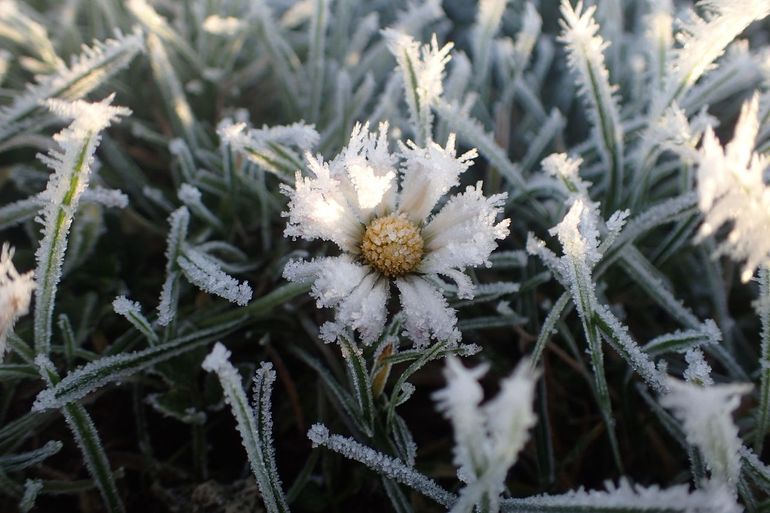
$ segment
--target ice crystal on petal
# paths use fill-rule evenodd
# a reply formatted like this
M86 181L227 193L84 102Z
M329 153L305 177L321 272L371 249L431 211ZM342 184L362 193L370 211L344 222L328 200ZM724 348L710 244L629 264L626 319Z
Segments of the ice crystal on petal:
M509 233L510 219L495 222L503 210L507 195L504 193L486 197L482 193L482 182L478 182L475 186L468 186L464 192L451 197L444 206L430 221L425 227L424 232L426 240L427 255L421 267L427 272L440 273L447 269L489 265L489 256L497 246L496 240L504 239Z
M347 252L358 252L357 242L360 236L362 227L358 217L342 191L346 184L343 183L344 177L333 176L329 164L308 154L307 161L314 178L303 178L298 170L296 177L296 183L294 189L287 187L282 188L290 197L287 214L288 220L284 235L312 240L318 238L331 241Z
M417 347L423 347L428 345L432 337L439 340L445 340L452 344L456 344L460 338L460 334L456 327L457 320L455 311L449 307L446 300L437 289L423 278L417 277L409 277L396 280L396 285L400 293L401 303L404 312L406 333L409 338L413 340Z
M416 222L422 222L430 213L440 198L451 188L459 184L459 176L472 165L472 160L478 155L475 149L456 157L455 140L454 135L450 135L446 148L432 142L425 148L420 148L413 144L402 146L401 151L406 159L400 201L400 209L405 212Z
M33 271L21 274L17 271L12 261L14 250L6 242L0 251L0 360L4 354L6 347L6 340L8 332L12 330L15 323L18 318L28 313L32 292L35 287L33 276Z

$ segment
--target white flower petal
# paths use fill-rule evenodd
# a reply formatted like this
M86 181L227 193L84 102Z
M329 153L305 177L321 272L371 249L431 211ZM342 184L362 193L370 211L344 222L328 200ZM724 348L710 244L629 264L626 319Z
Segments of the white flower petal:
M283 276L293 282L312 281L311 295L316 299L319 308L336 306L355 289L369 272L368 268L356 263L347 255L320 258L309 261L290 261L284 269Z
M320 239L332 241L346 252L357 253L363 227L355 211L351 206L343 191L346 185L339 177L332 173L328 164L307 154L308 164L315 177L311 178L304 178L297 172L295 188L282 185L282 190L289 198L288 211L284 213L288 220L284 235L309 240Z
M496 240L508 236L510 220L506 219L498 223L494 222L501 212L506 198L506 194L497 194L488 198L483 195L480 181L475 187L470 186L462 193L451 197L444 207L432 219L423 230L426 246L427 254L420 267L421 272L443 273L450 268L462 268L487 264L489 255L497 246Z
M416 276L409 276L395 280L399 290L401 303L405 318L405 330L407 335L414 343L416 347L423 347L428 345L432 337L440 341L446 341L452 345L457 343L460 339L460 333L456 326L457 320L455 310L449 307L446 300L435 287L424 279Z
M321 336L328 342L333 342L341 330L347 327L354 329L358 332L363 343L368 345L376 341L384 329L387 318L387 311L386 306L389 294L389 282L381 277L378 273L369 272L354 289L340 301L336 311L335 321L325 324L322 328Z
M428 217L440 198L453 187L459 184L459 176L472 165L472 159L478 156L475 149L456 158L455 137L451 134L445 148L433 142L429 143L427 148L418 147L413 144L407 145L401 145L401 151L406 159L402 182L402 189L399 201L399 210L405 213L416 223L420 223Z
M354 190L356 202L361 215L365 219L371 216L373 212L380 215L395 210L396 193L397 187L395 181L397 174L395 156L389 153L388 148L387 133L388 127L387 123L380 124L378 134L370 133L367 124L363 125L357 124L353 130L349 144L340 155L340 159L343 165Z
M36 286L33 278L34 272L32 271L22 274L18 273L12 261L14 250L7 244L3 244L0 254L0 360L5 352L7 333L11 331L18 318L28 313L32 291Z

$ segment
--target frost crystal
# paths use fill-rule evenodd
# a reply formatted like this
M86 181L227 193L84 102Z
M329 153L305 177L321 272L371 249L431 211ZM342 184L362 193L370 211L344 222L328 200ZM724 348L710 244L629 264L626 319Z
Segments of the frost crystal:
M4 355L6 348L6 340L8 333L12 330L15 323L18 318L28 313L32 292L35 287L35 283L33 279L34 272L32 271L22 274L18 273L12 261L14 250L5 242L0 251L0 360Z
M663 406L672 410L677 418L681 421L688 441L700 449L711 471L712 478L734 490L738 482L738 476L740 469L740 459L739 450L741 446L738 430L732 419L732 413L740 405L740 396L749 392L752 388L750 384L737 384L701 386L669 378L670 393L662 396L659 401Z
M725 223L732 222L729 234L718 250L718 254L729 253L734 259L745 261L741 275L742 281L747 282L759 265L770 263L770 240L767 236L770 231L770 187L765 183L764 174L770 161L766 155L753 152L759 126L758 114L759 102L756 95L744 105L731 142L723 148L711 128L707 128L700 153L698 180L699 206L705 217L700 233L701 237L709 236Z
M332 241L344 252L341 256L305 261L291 261L284 271L284 277L292 281L313 281L311 292L320 307L336 308L335 320L323 326L322 337L333 341L342 328L351 327L358 331L365 343L372 343L381 334L387 319L386 305L393 281L398 291L405 316L405 331L418 347L426 345L433 339L456 343L460 337L455 313L432 281L440 274L456 281L458 297L473 298L474 285L464 272L466 268L490 264L489 255L497 246L496 240L507 237L509 221L496 222L507 195L499 194L486 198L481 191L481 183L449 198L435 213L442 197L459 184L459 177L471 164L475 151L457 157L453 135L444 148L432 141L425 147L401 144L399 153L388 152L387 125L381 125L378 133L370 133L367 126L356 125L349 143L331 162L307 155L312 176L303 178L298 172L295 187L282 187L289 198L285 235L309 240L320 239ZM403 161L403 177L399 191L397 178L399 161Z
M504 483L508 469L515 463L519 453L529 438L528 430L537 422L532 408L536 377L526 360L521 362L511 376L505 379L497 396L481 407L483 392L477 380L487 371L486 365L467 370L456 357L449 356L445 373L448 385L434 394L438 409L452 422L455 436L454 461L458 468L458 477L467 484L452 511L467 511L467 507L479 503L483 497L490 505L490 511L496 511L499 498L505 487Z

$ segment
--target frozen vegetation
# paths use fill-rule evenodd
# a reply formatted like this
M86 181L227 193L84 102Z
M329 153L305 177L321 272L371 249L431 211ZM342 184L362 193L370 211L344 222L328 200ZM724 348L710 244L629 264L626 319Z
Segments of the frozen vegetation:
M631 513L759 513L770 509L770 454L765 448L770 415L770 0L394 0L0 0L0 511L270 512Z

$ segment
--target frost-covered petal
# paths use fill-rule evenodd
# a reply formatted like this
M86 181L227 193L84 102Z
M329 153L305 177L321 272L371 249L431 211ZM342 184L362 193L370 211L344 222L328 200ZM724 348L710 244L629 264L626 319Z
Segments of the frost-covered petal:
M295 282L312 281L311 295L316 299L319 308L336 306L355 289L369 272L367 268L354 262L348 255L320 258L308 261L292 260L285 267L283 273L284 278Z
M28 313L32 292L35 287L34 275L33 271L22 274L18 273L12 261L14 250L7 244L3 244L0 254L0 360L5 352L7 333L11 331L18 318Z
M282 190L289 198L288 211L284 213L288 220L284 235L309 240L320 239L332 241L345 251L354 253L358 252L358 245L363 227L354 209L349 203L343 192L346 184L338 177L333 175L328 164L308 154L307 160L314 177L303 177L297 171L295 187L282 186Z
M470 186L462 193L451 197L440 211L430 221L423 230L427 254L420 267L421 272L443 273L449 268L464 268L470 266L487 265L490 253L497 248L496 240L505 238L509 232L509 218L496 223L496 219L502 212L507 195L505 193L486 197L482 193L480 181L476 186Z
M457 320L455 310L449 307L446 300L436 288L424 279L417 276L409 276L395 280L396 285L400 293L400 300L405 319L405 328L406 334L414 343L418 347L424 347L430 343L431 338L441 341L446 341L450 344L456 344L460 339L460 333L456 326Z
M327 323L322 327L321 335L327 342L333 342L344 328L350 328L356 330L364 344L370 344L376 341L383 332L387 318L387 302L389 295L389 282L375 272L369 272L349 294L341 300L337 306L334 322Z
M403 173L401 192L399 200L399 211L406 213L415 223L421 223L427 218L441 197L453 187L459 184L459 176L472 165L472 159L476 157L477 153L475 149L456 157L455 136L451 134L445 148L431 141L426 148L418 147L413 144L401 145L401 151L406 160Z
M396 157L388 151L387 131L388 127L387 123L380 123L378 134L370 133L367 125L356 124L354 128L348 145L339 156L354 190L357 206L363 218L368 218L373 213L381 214L394 210L395 206L397 187L395 181L397 175L396 164Z

